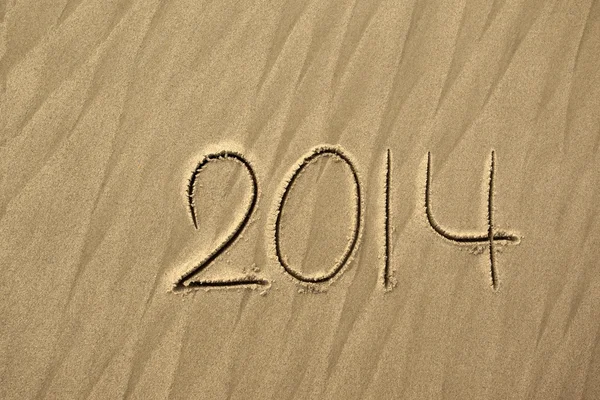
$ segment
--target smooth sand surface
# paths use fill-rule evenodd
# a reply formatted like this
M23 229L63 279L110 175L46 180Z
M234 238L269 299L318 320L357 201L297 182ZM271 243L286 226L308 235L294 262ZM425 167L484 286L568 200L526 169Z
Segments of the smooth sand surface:
M600 0L299 0L277 1L129 0L0 0L0 399L600 399Z

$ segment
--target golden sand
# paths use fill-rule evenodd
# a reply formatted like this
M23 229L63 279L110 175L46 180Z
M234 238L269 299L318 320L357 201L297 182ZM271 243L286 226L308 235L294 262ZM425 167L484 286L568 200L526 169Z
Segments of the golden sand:
M233 1L169 0L0 0L0 399L600 399L600 207L600 0Z

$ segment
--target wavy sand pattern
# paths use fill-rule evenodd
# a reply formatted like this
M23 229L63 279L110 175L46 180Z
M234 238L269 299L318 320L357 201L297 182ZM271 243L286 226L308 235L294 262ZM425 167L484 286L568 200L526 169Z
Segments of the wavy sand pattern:
M129 0L0 0L0 399L600 399L600 270L600 0L287 0L283 1Z

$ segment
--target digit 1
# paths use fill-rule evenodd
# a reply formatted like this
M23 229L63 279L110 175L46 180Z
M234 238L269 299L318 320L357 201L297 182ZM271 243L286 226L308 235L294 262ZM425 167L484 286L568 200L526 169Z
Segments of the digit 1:
M391 251L390 246L391 237L390 222L390 195L391 173L391 151L388 147L386 154L386 163L384 187L384 259L383 282L384 290L389 291L393 290L393 285L390 285L390 255Z

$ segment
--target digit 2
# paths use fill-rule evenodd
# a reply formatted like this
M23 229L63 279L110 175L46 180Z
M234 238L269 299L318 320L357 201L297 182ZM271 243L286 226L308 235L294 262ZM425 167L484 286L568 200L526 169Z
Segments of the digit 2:
M202 261L189 271L183 274L176 282L174 286L174 291L182 291L186 289L205 287L220 287L254 285L267 285L269 281L250 276L236 279L206 280L194 281L186 283L189 279L203 271L228 248L237 240L249 221L256 207L258 194L258 184L256 175L251 165L244 156L239 153L231 151L220 151L222 152L212 153L207 155L198 163L189 180L187 188L187 199L189 212L195 229L198 229L198 224L194 202L195 190L197 177L204 167L210 163L219 160L231 160L239 163L245 167L251 182L251 198L244 216L240 222L226 238Z

